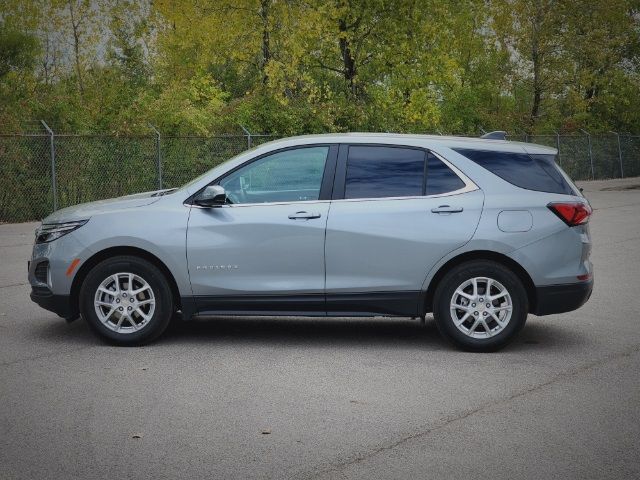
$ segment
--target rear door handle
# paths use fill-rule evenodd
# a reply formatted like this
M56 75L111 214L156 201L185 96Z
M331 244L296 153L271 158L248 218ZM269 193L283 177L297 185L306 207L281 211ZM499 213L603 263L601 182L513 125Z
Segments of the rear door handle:
M441 205L441 206L431 209L432 214L433 213L442 214L459 213L463 211L463 207L458 207L446 205Z
M320 218L321 214L316 212L312 212L300 211L289 215L288 218L293 220L306 219L313 219Z

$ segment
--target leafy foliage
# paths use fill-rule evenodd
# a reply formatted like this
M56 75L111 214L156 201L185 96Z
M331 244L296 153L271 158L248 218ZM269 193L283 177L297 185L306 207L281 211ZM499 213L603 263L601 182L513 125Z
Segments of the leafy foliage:
M239 123L254 132L288 134L333 131L377 131L478 133L480 129L535 133L554 131L639 131L640 121L640 5L637 0L266 0L100 0L5 0L0 6L0 127L4 132L30 129L34 119L44 118L56 131L101 132L116 134L149 133L151 123L165 134L239 132Z

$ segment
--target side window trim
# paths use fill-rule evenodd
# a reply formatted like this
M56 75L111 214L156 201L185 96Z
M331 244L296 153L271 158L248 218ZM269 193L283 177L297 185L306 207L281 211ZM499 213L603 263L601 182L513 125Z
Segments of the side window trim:
M422 196L426 196L427 186L428 173L429 163L429 157L431 154L429 150L425 151L423 167L422 189Z
M346 184L346 167L348 154L349 144L340 144L339 149L335 177L335 181L333 191L332 200L344 199Z
M318 201L327 200L331 200L334 186L334 182L336 171L336 166L339 146L336 144L329 145L329 149L325 163L325 169L324 169Z
M458 168L441 155L428 148L408 145L369 143L344 143L339 145L339 149L337 157L337 163L335 169L335 180L333 190L332 200L351 201L357 201L409 199L424 198L435 198L455 195L480 189L475 183ZM359 198L348 199L345 197L348 151L350 146L387 147L420 150L425 153L422 195L415 196L383 197ZM428 158L429 154L434 155L437 159L441 161L455 173L465 185L464 187L453 191L440 194L426 195L426 186L428 171Z
M337 157L339 144L319 143L314 143L310 144L304 144L281 148L270 151L252 158L246 161L212 180L203 187L186 199L182 204L197 207L192 200L208 186L213 185L217 185L226 177L258 160L274 154L286 151L314 147L329 147L322 178L319 197L317 200L285 201L254 203L248 203L233 205L225 205L221 208L233 207L237 208L258 205L262 206L276 204L313 203L327 201L331 200L334 187Z

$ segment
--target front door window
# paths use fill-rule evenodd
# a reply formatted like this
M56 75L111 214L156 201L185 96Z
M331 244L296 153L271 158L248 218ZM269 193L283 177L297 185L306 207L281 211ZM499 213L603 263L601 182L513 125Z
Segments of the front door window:
M329 147L325 146L315 146L281 151L261 158L233 172L219 182L225 190L230 203L237 204L279 202L294 202L314 200L318 200Z

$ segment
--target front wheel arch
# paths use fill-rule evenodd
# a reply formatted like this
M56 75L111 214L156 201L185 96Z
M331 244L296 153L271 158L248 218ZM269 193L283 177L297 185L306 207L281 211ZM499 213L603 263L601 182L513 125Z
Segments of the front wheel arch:
M453 268L461 264L471 260L490 260L501 264L508 268L519 277L525 288L527 294L529 307L529 312L535 312L537 303L536 289L532 279L525 269L516 261L505 255L494 251L477 250L463 253L451 259L441 266L431 280L429 286L424 294L424 300L421 304L421 308L423 308L422 315L433 311L433 299L437 286L445 275Z
M80 290L88 273L99 263L108 258L115 256L135 256L143 259L153 264L163 273L170 287L173 299L174 308L180 310L181 308L181 299L176 281L173 275L167 266L157 257L151 253L143 249L129 246L121 246L119 247L113 247L102 250L89 257L80 267L73 280L70 292L70 304L74 310L74 317L79 315Z

